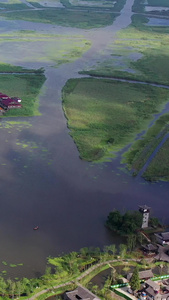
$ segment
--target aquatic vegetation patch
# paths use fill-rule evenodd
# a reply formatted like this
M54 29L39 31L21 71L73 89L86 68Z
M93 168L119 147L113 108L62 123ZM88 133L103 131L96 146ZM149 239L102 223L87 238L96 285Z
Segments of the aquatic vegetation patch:
M36 142L32 142L34 141L30 142L22 141L22 142L18 140L17 140L16 144L17 146L21 146L23 148L21 149L29 148L29 150L36 149L38 149L39 148Z
M156 30L152 31L142 24L143 28L138 24L134 26L130 26L126 29L120 31L113 45L109 44L109 49L112 49L112 58L109 58L109 60L105 60L101 63L96 65L90 70L85 70L80 73L88 74L93 76L122 78L140 81L144 81L149 82L167 85L169 85L169 45L168 34L164 29L164 32L156 32ZM138 15L134 18L138 19Z
M85 39L83 36L77 35L65 36L67 35L38 34L27 32L17 32L17 33L9 35L6 37L0 35L0 39L1 49L3 50L0 54L0 61L13 62L13 56L21 61L31 62L39 63L40 65L49 63L54 64L57 66L64 63L72 62L78 58L86 51L90 48L91 42ZM11 72L43 74L43 69L42 67L36 70L31 69L29 70L19 67L14 67L10 65L6 64L0 64L0 72ZM13 55L11 57L11 46Z
M169 94L167 90L145 85L134 84L101 79L86 78L84 79L73 79L68 81L63 89L63 106L68 122L68 126L70 130L70 134L73 138L79 150L81 159L82 158L89 161L98 161L113 156L110 152L119 150L132 141L137 133L147 126L149 121L154 113L159 109L162 102L165 102Z
M6 128L6 129L10 128L14 128L14 127L18 129L25 128L29 128L33 125L28 122L24 121L10 121L2 120L0 123L0 128Z
M91 42L80 37L79 38L75 36L71 36L70 38L66 37L58 37L56 41L50 44L46 44L45 47L45 51L50 59L50 60L54 62L56 67L60 65L61 64L71 62L77 59L78 58L91 47Z
M22 172L27 169L31 167L31 161L36 158L42 162L42 161L44 162L46 166L48 166L52 164L53 160L51 157L51 154L47 148L40 143L36 144L38 143L34 141L20 140L17 139L16 144L17 148L21 151L26 151L27 155L27 165L25 161L24 161L22 165ZM17 154L17 157L13 160L16 161L20 161L20 159Z

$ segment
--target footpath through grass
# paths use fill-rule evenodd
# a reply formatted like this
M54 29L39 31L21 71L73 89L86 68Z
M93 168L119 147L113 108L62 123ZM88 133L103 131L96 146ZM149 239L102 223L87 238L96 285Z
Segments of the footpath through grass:
M90 78L88 79L73 79L69 80L63 90L63 105L66 116L68 120L68 126L70 130L70 133L76 143L80 153L80 157L89 161L97 161L111 157L110 151L117 151L133 140L136 134L147 126L151 118L153 113L160 109L161 103L166 101L167 97L169 97L169 91L165 89L153 87L147 85L131 84L123 82L112 81L107 79L98 79Z

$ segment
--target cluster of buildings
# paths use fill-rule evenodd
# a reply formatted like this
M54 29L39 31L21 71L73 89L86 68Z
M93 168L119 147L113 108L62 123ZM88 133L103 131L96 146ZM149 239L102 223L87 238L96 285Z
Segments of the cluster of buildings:
M169 300L169 280L163 280L159 282L155 282L150 279L148 279L144 284L142 288L143 288L141 293L140 298L142 300L153 300L151 299L158 300L167 300L167 297Z
M139 300L168 300L169 298L169 279L159 280L161 281L156 281L156 282L151 279L154 275L153 276L152 270L145 270L147 271L143 271L139 272L139 276L140 280L145 280L141 287L140 291L138 291L138 294ZM129 274L131 275L127 277L129 277L133 274Z
M14 108L20 108L22 107L21 103L21 99L17 97L10 97L7 95L0 92L0 113L1 115L6 111L9 109Z
M153 274L152 270L145 270L139 272L139 278L142 283L140 289L137 293L137 298L131 289L128 285L132 276L132 273L128 273L127 278L122 278L124 284L119 290L123 295L132 300L169 300L169 276L162 276L166 279L162 279L159 281L153 281L154 274ZM156 242L152 243L148 236L145 235L144 229L148 228L149 226L150 207L143 205L144 206L139 206L139 210L142 215L142 222L141 231L149 243L142 246L142 250L144 254L149 256L159 261L169 262L169 232L160 232L154 234ZM75 290L71 291L65 292L64 296L64 300L77 300L75 299L84 300L100 300L99 298L84 287L79 285Z

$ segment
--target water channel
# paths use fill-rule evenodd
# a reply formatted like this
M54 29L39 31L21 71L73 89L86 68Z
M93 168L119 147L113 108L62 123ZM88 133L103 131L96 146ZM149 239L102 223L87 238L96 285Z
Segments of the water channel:
M165 222L169 222L169 218L167 208L169 183L149 183L140 178L133 178L121 170L124 166L119 164L119 156L110 162L102 164L93 164L80 160L78 151L69 133L61 102L61 89L69 78L78 77L78 72L86 66L92 66L98 59L100 50L105 48L108 43L113 40L117 31L128 26L131 21L131 7L134 0L128 0L119 17L117 17L113 25L98 29L86 30L67 28L57 26L19 21L6 21L2 19L3 25L0 29L4 32L25 29L69 35L76 34L81 34L93 42L91 49L75 62L63 65L55 69L48 64L44 65L47 79L42 89L40 99L40 108L41 116L25 119L32 125L18 130L17 126L10 129L2 128L0 136L0 154L1 162L0 185L0 238L1 242L0 253L1 260L14 264L24 263L22 265L7 271L14 277L21 276L35 277L43 274L47 257L79 249L86 246L101 246L113 243L119 244L121 240L117 236L113 236L104 226L108 213L115 208L123 212L127 209L136 210L140 204L146 204L152 207L153 213ZM27 67L43 67L40 63L22 61L13 52L6 54L6 62ZM17 146L16 140L26 143L36 143L39 147L30 152L26 149ZM39 231L33 231L33 227L39 225ZM4 125L7 119L0 120ZM20 122L26 120L19 117ZM0 265L2 271L4 266ZM1 48L0 52L5 51Z

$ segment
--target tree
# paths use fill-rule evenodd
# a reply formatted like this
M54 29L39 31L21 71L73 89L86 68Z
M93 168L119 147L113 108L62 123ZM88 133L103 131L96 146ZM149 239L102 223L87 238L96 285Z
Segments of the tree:
M14 297L16 286L15 282L11 281L13 280L8 279L7 282L7 288L9 296L12 296L12 299L14 299Z
M138 243L142 245L143 241L143 236L140 231L139 233L138 231L137 235L137 239Z
M124 244L120 244L119 247L119 253L122 259L125 257L127 250L127 246Z
M114 254L112 255L115 255L117 251L116 245L114 244L113 244L109 246L109 250Z
M129 236L128 234L127 242L127 246L130 252L135 248L136 244L136 235L134 234L130 234Z
M116 245L112 244L113 245L105 246L104 246L103 250L104 252L109 254L110 253L112 252L114 256L117 250L116 247Z
M110 214L109 214L107 219L106 224L111 230L115 230L115 231L120 229L122 222L122 216L118 210L113 210L115 211L110 212Z
M111 270L111 276L110 274L111 278L111 284L115 284L117 280L117 273L115 268L113 266Z
M140 286L139 274L138 267L136 266L130 280L130 285L132 290L135 291L139 290Z
M72 275L72 273L76 273L78 271L77 256L78 255L77 252L70 252L70 253L66 255L63 257L63 261L66 263L62 265L64 270L66 271L68 270Z
M154 217L151 217L150 220L150 224L151 226L156 228L157 227L160 225L158 218Z
M133 234L139 229L141 228L142 222L142 214L138 211L128 211L123 215L122 216L118 210L113 210L115 211L110 212L107 218L106 224L111 230L120 232L120 234L124 235Z
M17 281L16 284L16 294L18 295L19 299L24 290L24 285L22 281Z
M83 247L85 248L81 248L80 251L80 255L83 257L87 257L89 253L89 251L88 247Z
M127 234L131 234L136 232L136 230L141 228L142 222L142 214L138 211L131 212L129 211L125 213L123 217L123 223L121 229L122 233Z

